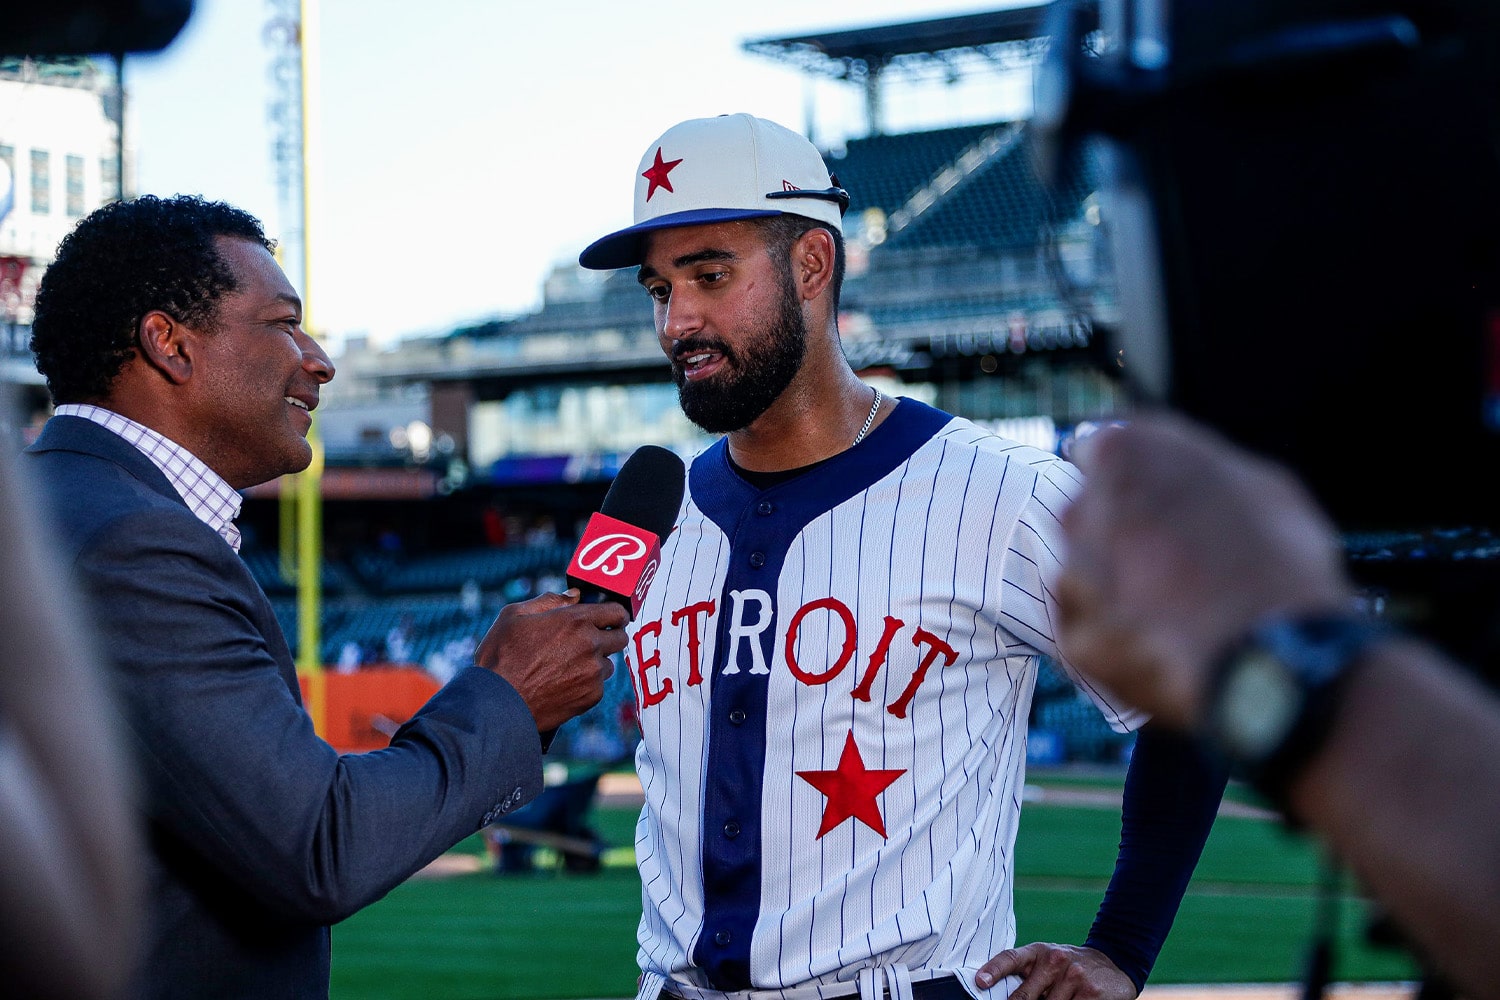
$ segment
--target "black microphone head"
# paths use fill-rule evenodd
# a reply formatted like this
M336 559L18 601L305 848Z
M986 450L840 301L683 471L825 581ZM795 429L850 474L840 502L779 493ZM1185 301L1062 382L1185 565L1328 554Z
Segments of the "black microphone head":
M646 530L664 540L672 529L683 498L685 487L685 467L681 458L668 449L652 445L644 445L631 454L610 485L599 511L608 516Z

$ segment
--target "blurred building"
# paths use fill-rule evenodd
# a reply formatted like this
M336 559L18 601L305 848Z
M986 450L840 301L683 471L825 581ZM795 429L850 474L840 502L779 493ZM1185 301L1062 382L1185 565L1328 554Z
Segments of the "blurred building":
M35 289L59 242L85 214L120 195L122 165L119 92L113 68L85 57L62 57L42 60L18 57L0 58L0 382L16 386L21 410L29 416L45 405L46 397L28 350Z

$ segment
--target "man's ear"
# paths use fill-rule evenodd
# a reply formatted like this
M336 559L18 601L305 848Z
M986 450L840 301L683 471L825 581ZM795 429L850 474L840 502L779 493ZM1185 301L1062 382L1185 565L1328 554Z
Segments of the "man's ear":
M139 323L138 340L142 356L146 363L174 384L183 384L192 374L192 356L191 331L180 322L162 311L154 310L146 314Z
M792 252L793 272L800 297L805 301L810 301L822 293L832 281L836 251L833 238L827 230L815 227L802 234L793 245Z

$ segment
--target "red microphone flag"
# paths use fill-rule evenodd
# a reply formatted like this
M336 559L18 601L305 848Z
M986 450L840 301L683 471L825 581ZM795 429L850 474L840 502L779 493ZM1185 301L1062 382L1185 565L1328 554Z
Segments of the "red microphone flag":
M602 513L593 513L566 571L570 580L590 584L628 606L634 618L660 564L660 541L655 534Z

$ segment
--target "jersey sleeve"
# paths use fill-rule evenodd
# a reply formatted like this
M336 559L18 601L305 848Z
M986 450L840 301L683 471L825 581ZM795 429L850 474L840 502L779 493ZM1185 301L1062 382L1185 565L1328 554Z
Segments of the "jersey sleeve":
M1193 738L1147 726L1140 731L1125 780L1120 843L1114 872L1085 944L1102 952L1132 980L1138 992L1143 989L1170 930L1216 818L1229 775L1223 761L1209 755Z
M1003 588L1001 602L1003 624L1040 654L1048 656L1095 705L1113 730L1122 733L1133 731L1148 721L1149 715L1131 707L1102 686L1083 675L1069 663L1057 645L1055 583L1060 574L1066 549L1059 517L1083 484L1082 473L1072 464L1038 450L1038 458L1030 467L1034 475L1029 496L1008 539L1003 558Z

